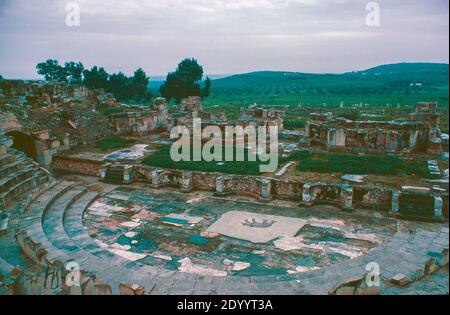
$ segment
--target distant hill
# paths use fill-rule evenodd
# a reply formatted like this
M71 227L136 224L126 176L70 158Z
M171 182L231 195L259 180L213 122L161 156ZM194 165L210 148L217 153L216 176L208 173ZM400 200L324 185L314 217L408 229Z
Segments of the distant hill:
M448 106L449 65L437 63L400 63L379 66L365 70L339 74L313 74L297 72L263 71L234 75L219 79L213 80L211 96L205 99L205 105L222 105L226 104L245 105L253 103L272 105L296 105L300 103L307 105L320 105L339 106L342 100L345 104L366 103L372 105L382 105L399 103L412 105L419 101L437 101L442 105Z
M396 64L389 64L377 66L360 72L364 73L381 74L396 74L415 73L419 73L423 72L427 73L432 72L438 73L440 72L444 72L448 73L449 69L449 64L441 63L398 63Z

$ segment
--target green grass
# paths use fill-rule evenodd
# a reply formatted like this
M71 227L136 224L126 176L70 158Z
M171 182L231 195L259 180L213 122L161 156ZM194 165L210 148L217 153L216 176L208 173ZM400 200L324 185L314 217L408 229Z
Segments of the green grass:
M314 153L307 151L298 151L282 162L291 161L300 161L296 169L302 172L333 173L353 174L364 175L388 175L392 176L407 175L405 176L416 175L422 177L429 177L426 163L422 162L406 162L399 158L390 156L362 156L346 154L332 153Z
M408 162L396 157L388 156L362 156L346 154L332 153L314 153L307 151L299 151L287 158L280 159L279 166L289 161L300 161L296 169L302 172L331 173L370 175L383 175L398 176L403 175L408 176L415 175L426 178L430 176L425 162ZM190 161L186 161L174 162L170 156L170 146L160 146L154 154L145 158L142 164L151 166L172 169L197 171L208 172L217 172L230 174L249 175L262 175L259 170L260 161L252 162L248 161L238 162L224 162L224 165L218 165L216 161L210 162L202 161L198 162Z
M173 169L207 172L217 172L230 174L251 175L261 175L259 170L260 162L258 161L255 162L247 161L238 162L238 161L223 162L223 165L218 165L219 162L214 161L210 162L203 161L192 161L192 155L191 157L191 161L184 161L174 162L170 156L170 146L160 146L154 154L145 158L142 163L149 166ZM247 159L247 151L245 154L245 159ZM223 153L225 153L225 149L223 149Z
M124 108L114 107L98 107L97 110L102 114L107 115L111 114L120 113L124 112L126 110Z
M223 106L233 104L240 106L247 106L252 103L276 105L296 105L300 103L306 106L321 106L338 107L342 101L345 106L362 103L374 106L384 106L391 104L413 105L421 101L437 101L443 106L448 106L448 64L415 63L407 64L385 65L363 71L339 74L312 74L296 72L264 71L235 75L221 79L213 80L210 96L204 100L205 107L217 105ZM421 86L411 86L411 83L421 83Z
M95 143L95 147L104 151L114 149L118 149L135 143L136 141L132 139L126 139L119 136L110 136L108 137L100 140Z
M288 120L284 120L283 124L285 129L290 130L294 130L298 129L305 128L305 123L307 123L303 120L290 119Z

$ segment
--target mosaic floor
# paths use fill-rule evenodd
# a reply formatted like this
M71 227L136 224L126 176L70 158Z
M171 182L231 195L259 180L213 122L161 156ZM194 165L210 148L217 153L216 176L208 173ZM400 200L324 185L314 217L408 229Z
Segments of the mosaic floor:
M85 214L84 223L89 234L99 245L120 256L146 264L189 273L219 276L243 276L288 274L299 273L328 266L335 263L359 257L389 238L395 231L395 221L371 218L356 218L344 213L334 213L323 211L314 211L314 215L305 209L279 207L240 201L225 200L212 197L193 198L183 194L140 190L128 187L119 187L94 202Z

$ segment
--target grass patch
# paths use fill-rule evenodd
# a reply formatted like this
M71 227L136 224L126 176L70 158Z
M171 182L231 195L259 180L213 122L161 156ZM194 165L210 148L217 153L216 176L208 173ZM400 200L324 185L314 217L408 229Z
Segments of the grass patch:
M285 120L283 123L285 129L289 130L293 130L305 128L305 121L303 120Z
M307 151L299 151L290 156L287 160L292 161L300 161L296 169L302 172L333 173L358 174L363 175L389 175L393 176L404 175L408 176L415 175L422 177L430 177L429 173L427 169L426 163L420 162L406 162L399 158L390 156L363 156L343 154L333 153L314 153Z
M125 111L125 109L117 107L99 107L98 106L97 111L104 115L108 115L112 114L121 113Z
M201 161L193 161L191 152L191 161L182 161L176 162L171 159L170 154L170 146L160 146L155 153L145 158L142 163L149 166L173 169L207 172L217 172L230 174L249 175L261 175L259 168L261 162L257 161L247 161L248 152L246 149L244 155L246 161L238 162L239 161L218 162L214 161L208 162L203 160ZM223 148L223 156L222 160L224 160L225 148ZM236 155L236 151L234 147L234 156ZM223 163L223 165L217 164L219 163Z
M110 136L106 138L100 140L95 143L95 147L104 151L114 149L118 149L135 143L136 141L132 139L128 139L118 136L113 135L115 136Z

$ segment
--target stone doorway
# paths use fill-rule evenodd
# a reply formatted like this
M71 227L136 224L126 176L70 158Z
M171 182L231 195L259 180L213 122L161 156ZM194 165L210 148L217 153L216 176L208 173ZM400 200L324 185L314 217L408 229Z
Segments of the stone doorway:
M31 136L19 131L11 131L6 134L6 135L11 137L13 139L13 143L12 148L13 148L24 153L29 157L35 160L37 160L37 155L36 148L35 139Z

